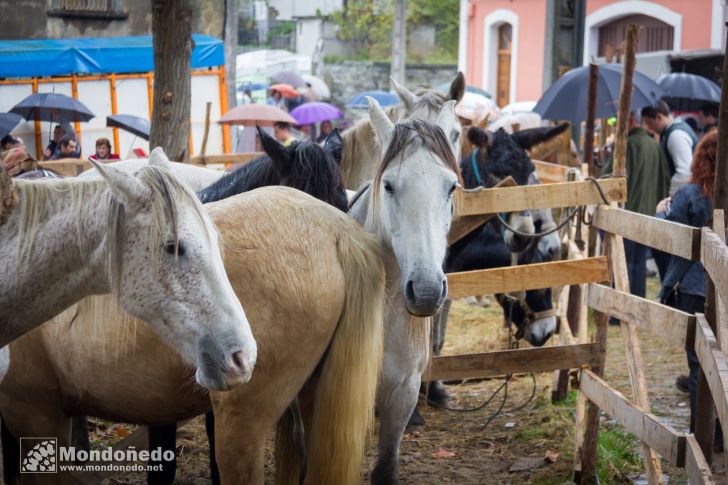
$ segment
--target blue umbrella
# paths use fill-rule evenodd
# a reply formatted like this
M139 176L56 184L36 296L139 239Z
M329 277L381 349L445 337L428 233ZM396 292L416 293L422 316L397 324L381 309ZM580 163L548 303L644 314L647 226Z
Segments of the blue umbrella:
M13 107L10 112L18 114L27 120L57 121L72 122L70 121L83 122L88 121L96 116L83 104L79 101L65 95L53 93L37 93L29 96Z
M671 73L660 76L656 82L666 91L666 97L673 98L684 98L719 103L721 94L720 87L712 81L704 77L698 75L686 73Z
M546 119L559 120L567 120L577 124L586 119L587 115L587 104L589 65L570 70L549 87L532 110ZM621 85L622 66L614 64L600 64L597 86L596 118L607 118L617 115ZM631 105L631 110L635 111L646 106L653 106L664 94L664 90L650 78L639 72L635 71L634 76L634 87Z
M3 138L7 135L19 124L22 119L20 115L13 113L0 113L0 138Z
M116 127L122 129L146 140L149 140L151 125L149 120L132 115L118 114L116 115L107 116L107 120L106 127Z
M239 86L241 87L238 87L238 91L243 91L248 90L252 91L263 90L267 90L269 85L264 83L250 82L244 82L244 83Z
M347 103L345 107L352 108L368 108L368 103L365 97L368 96L377 100L382 107L393 106L399 104L399 99L396 94L379 90L375 90L373 91L367 91L358 94Z

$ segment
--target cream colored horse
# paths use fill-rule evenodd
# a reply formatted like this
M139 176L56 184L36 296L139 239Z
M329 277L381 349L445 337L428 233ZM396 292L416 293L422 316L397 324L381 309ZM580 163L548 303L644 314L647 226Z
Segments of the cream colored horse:
M191 364L197 367L197 379L200 384L222 390L248 380L256 358L256 348L245 313L226 276L220 251L217 232L194 194L172 174L169 162L160 147L150 155L149 165L134 175L97 164L102 177L87 180L67 179L50 179L35 181L14 181L20 203L0 227L0 345L4 345L89 295L111 293L126 311L149 322L154 329Z
M302 399L314 402L317 412L306 428L309 470L306 484L355 484L360 480L362 461L373 418L374 397L382 359L384 273L377 242L344 213L299 191L280 187L268 187L206 205L225 243L225 266L235 292L245 306L258 344L258 358L252 381L229 392L207 394L193 383L191 369L145 325L111 309L109 296L88 299L10 345L10 367L0 386L0 410L14 436L57 436L60 444L67 444L70 416L90 415L118 421L145 424L162 424L184 420L209 410L211 397L215 415L217 459L223 483L263 484L264 476L263 462L265 438L308 380ZM108 312L104 325L97 325L95 309ZM129 338L115 342L112 335L126 332Z
M364 117L342 134L343 140L343 148L341 164L342 176L346 189L357 190L363 183L374 179L375 173L383 154L380 151L380 147L370 121L369 117ZM387 116L395 123L406 118L417 119L434 123L440 111L446 102L451 100L460 101L465 91L465 82L463 74L459 72L451 83L449 92L445 94L435 90L420 90L414 93L392 80L392 85L401 101L399 106L386 109ZM462 129L459 123L454 123L446 135L454 147L456 155L460 153Z

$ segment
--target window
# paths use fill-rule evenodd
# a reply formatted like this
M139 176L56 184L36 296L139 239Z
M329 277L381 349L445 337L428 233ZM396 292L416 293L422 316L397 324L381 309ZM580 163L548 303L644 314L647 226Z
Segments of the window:
M636 49L636 53L664 50L674 50L674 28L670 25L655 18L644 15L631 15L617 19L599 27L598 57L609 57L611 53L621 50L621 45L624 40L628 24L638 24L644 27L639 37Z
M52 0L51 4L51 8L48 12L49 16L72 18L83 18L113 20L116 19L127 19L128 13L124 7L125 0Z

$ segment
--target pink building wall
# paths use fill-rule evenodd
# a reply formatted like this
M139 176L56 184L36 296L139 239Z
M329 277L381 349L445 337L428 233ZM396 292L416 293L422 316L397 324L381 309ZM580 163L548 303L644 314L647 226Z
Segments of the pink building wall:
M509 11L518 18L518 31L517 54L514 64L512 55L511 75L516 74L515 93L512 92L510 102L539 99L546 86L543 86L546 30L546 0L469 0L467 8L467 38L466 77L468 83L492 90L484 76L484 64L490 66L485 44L485 22L487 17L498 10ZM716 0L651 0L643 3L662 6L681 16L682 26L680 37L679 50L708 49L714 44L716 34L713 19ZM586 13L587 17L605 7L621 4L621 0L587 0ZM639 5L638 12L628 12L627 14L639 13L650 14ZM624 4L634 5L642 2L628 1ZM585 40L591 34L588 30L585 34ZM589 47L585 41L585 49Z
M659 4L669 9L682 16L682 21L681 50L700 49L710 48L711 44L711 16L712 0L653 0L651 3ZM587 16L593 13L597 10L605 6L616 3L614 0L587 0L586 12Z
M544 52L544 45L546 22L546 0L471 0L468 20L469 24L468 33L468 58L467 83L479 86L485 86L486 82L483 78L483 66L486 60L484 41L485 18L494 11L501 9L510 10L518 16L518 44L517 65L511 65L511 77L516 69L516 99L510 99L511 103L520 100L537 100L541 95L543 90Z

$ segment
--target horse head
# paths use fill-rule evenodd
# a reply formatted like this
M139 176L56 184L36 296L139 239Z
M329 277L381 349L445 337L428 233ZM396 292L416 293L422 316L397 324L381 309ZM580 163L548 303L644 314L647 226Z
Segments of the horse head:
M264 151L270 159L273 166L280 176L278 184L288 186L303 191L314 197L332 205L345 212L348 208L348 202L346 192L342 182L337 156L340 160L342 143L338 129L331 132L326 139L323 147L311 141L294 142L290 146L285 147L261 128L257 127Z
M217 390L225 390L250 379L257 356L257 347L244 311L228 280L221 256L219 236L213 224L192 191L172 174L170 163L161 148L155 148L149 159L149 164L134 175L93 161L95 167L110 189L106 240L108 276L111 291L127 312L150 323L173 348L188 362L196 365L196 379L200 385Z
M454 113L455 101L445 102L434 123L409 118L395 125L374 99L369 98L369 115L378 140L384 154L372 183L374 203L369 205L374 214L372 230L378 231L384 244L392 249L401 273L401 288L407 310L415 316L432 316L441 306L447 294L447 282L442 268L447 248L447 235L454 209L453 196L459 181L455 152L447 136L457 122Z

